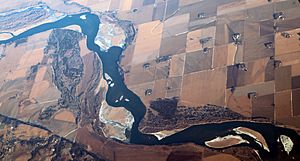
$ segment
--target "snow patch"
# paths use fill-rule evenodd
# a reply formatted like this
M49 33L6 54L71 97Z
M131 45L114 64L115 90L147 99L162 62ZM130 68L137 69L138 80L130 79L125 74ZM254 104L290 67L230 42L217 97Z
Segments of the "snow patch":
M86 20L86 15L82 15L81 17L80 15L80 19Z
M105 72L104 77L105 79L109 81L112 81L112 78L106 73Z
M113 83L109 83L110 88L111 87L114 87L115 84Z

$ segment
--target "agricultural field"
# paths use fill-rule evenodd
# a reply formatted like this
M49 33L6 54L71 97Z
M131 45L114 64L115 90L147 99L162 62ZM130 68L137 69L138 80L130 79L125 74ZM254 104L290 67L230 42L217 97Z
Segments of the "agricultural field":
M1 2L0 15L0 160L56 160L161 161L244 161L299 160L300 142L300 1L296 0L63 0L31 0L25 1L11 0Z

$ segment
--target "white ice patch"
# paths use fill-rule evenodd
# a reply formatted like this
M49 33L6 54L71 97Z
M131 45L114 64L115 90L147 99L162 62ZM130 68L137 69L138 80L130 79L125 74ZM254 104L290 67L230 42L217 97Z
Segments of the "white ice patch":
M115 84L113 83L109 83L110 88L111 87L114 87Z
M112 81L112 79L106 72L104 75L104 78L108 81Z
M287 152L288 156L291 151L292 151L294 144L290 138L288 136L284 135L280 135L280 140L284 147L284 150Z
M86 15L82 15L81 17L80 15L80 19L86 20Z
M114 85L112 78L106 73L104 75L104 79L106 80L108 85L110 86L108 87L114 87L115 83Z

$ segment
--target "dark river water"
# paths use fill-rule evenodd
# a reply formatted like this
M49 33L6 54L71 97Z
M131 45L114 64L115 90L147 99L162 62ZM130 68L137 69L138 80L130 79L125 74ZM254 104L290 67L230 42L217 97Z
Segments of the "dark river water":
M285 128L277 127L271 124L239 121L233 121L222 123L213 123L201 125L194 125L182 131L167 137L159 141L154 135L144 134L140 132L138 128L141 120L144 116L146 112L146 108L139 97L134 93L128 89L123 80L123 76L120 72L118 62L123 51L123 49L119 47L111 47L107 52L101 51L99 46L94 43L94 40L98 32L100 21L98 16L88 12L89 13L84 13L68 16L60 20L50 23L46 23L33 28L26 31L7 40L0 41L0 44L5 44L13 42L19 39L52 29L66 27L72 25L76 25L80 26L82 31L87 37L87 48L90 50L95 52L101 58L103 65L103 72L110 76L110 79L105 78L109 84L113 82L114 86L109 88L107 92L106 100L109 105L116 107L124 107L131 112L135 120L132 127L130 137L130 143L134 144L153 145L169 145L186 143L191 142L200 145L205 146L204 142L211 140L219 136L224 136L233 134L232 129L239 127L246 127L254 130L262 134L269 146L270 152L266 151L250 137L243 134L239 134L242 138L250 142L249 144L241 144L237 146L247 146L258 150L261 157L268 160L278 160L282 157L286 159L292 159L294 156L296 160L300 160L299 156L297 156L297 152L300 152L299 144L300 142L300 138L295 131ZM277 142L280 135L285 135L290 137L294 143L294 147L289 155L277 148L282 144ZM131 101L124 101L114 102L121 96ZM86 19L80 19L81 15L86 15Z

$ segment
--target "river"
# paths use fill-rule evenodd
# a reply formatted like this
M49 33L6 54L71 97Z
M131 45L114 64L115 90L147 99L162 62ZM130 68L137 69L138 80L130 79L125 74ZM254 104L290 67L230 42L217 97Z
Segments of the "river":
M131 130L130 139L130 143L134 144L151 145L162 145L179 144L191 142L205 147L205 141L211 140L219 136L224 136L232 134L232 129L239 127L245 127L256 131L262 134L266 141L270 149L269 153L260 146L251 138L243 134L239 134L242 138L248 140L249 144L244 143L236 146L248 146L259 151L260 156L264 159L276 159L276 157L279 153L283 153L277 148L280 143L277 141L280 135L285 135L291 138L295 144L292 153L288 157L292 158L295 153L299 150L300 137L295 131L285 128L278 127L267 123L259 123L240 121L233 121L221 123L213 123L201 125L194 125L180 132L176 133L161 140L159 140L153 135L141 133L138 128L141 120L144 116L146 112L146 108L139 97L134 93L128 89L123 80L123 76L120 72L118 62L123 51L123 49L119 47L112 47L107 51L100 50L100 48L94 41L99 29L100 20L98 16L89 12L67 16L57 21L40 25L26 31L7 40L0 41L0 44L7 44L26 37L52 29L66 27L72 25L79 25L83 34L87 36L87 48L90 50L95 52L101 59L103 66L104 79L106 80L108 84L114 84L109 87L107 93L106 100L108 104L114 107L124 107L131 112L134 118L134 122ZM121 96L124 97L123 101L116 102L114 101ZM86 18L82 19L83 14Z

